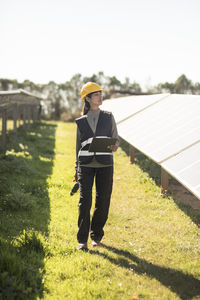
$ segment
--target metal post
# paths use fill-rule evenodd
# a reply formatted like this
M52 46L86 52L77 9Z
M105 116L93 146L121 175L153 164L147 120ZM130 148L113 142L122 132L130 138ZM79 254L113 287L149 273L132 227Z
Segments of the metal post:
M163 194L167 194L168 189L168 185L169 177L168 173L161 167L161 193Z
M133 164L134 163L135 155L135 148L131 145L129 145L129 151L130 159L130 163Z
M18 127L22 126L21 125L21 113L22 115L21 110L21 106L18 106Z
M23 109L23 127L26 128L26 107L24 104Z
M35 123L37 120L37 108L35 104L33 107L33 122Z
M17 104L14 104L13 107L13 128L15 135L17 132L17 124L18 110Z
M28 105L27 110L28 126L29 129L30 127L30 123L31 113L31 109L30 105Z
M5 109L3 109L2 114L2 151L4 155L6 151L6 140L7 124L7 110Z

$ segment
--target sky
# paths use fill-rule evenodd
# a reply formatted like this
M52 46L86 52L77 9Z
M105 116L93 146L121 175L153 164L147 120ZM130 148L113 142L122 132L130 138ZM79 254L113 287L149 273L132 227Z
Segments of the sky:
M155 85L161 82L174 82L180 75L184 74L193 82L200 82L200 0L59 0L0 0L0 78L16 79L21 82L28 79L36 83L47 83L52 80L58 83L63 83L70 80L72 76L78 73L87 76L103 71L106 76L115 76L123 82L127 76L131 82L137 81L142 87Z

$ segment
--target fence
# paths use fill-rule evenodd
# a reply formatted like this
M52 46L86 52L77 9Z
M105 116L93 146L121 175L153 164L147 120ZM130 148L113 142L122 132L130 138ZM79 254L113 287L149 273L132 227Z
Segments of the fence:
M29 128L32 120L34 122L40 120L41 106L40 102L42 98L21 89L13 91L0 91L0 116L2 119L1 137L0 148L0 153L5 154L6 150L7 138L7 122L9 117L13 122L13 131L17 136L17 129L21 124L22 120L24 129Z

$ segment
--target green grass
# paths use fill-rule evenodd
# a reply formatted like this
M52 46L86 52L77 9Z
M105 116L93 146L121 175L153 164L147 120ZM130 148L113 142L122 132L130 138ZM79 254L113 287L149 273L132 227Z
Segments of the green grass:
M76 238L79 195L69 196L73 183L75 152L75 125L71 123L49 122L32 126L30 132L24 133L20 128L17 145L10 136L9 147L6 158L0 158L0 299L125 299L200 299L200 243L199 236L200 212L193 210L189 207L176 202L171 196L161 197L159 184L159 169L138 152L136 160L137 164L129 165L126 142L122 141L122 146L115 154L115 164L114 185L109 218L105 227L105 235L102 248L92 249L89 242L89 252L81 252L76 249L77 243Z
M8 120L7 123L7 130L13 130L13 121L12 120ZM2 119L0 116L0 135L2 131ZM22 122L21 123L22 125Z

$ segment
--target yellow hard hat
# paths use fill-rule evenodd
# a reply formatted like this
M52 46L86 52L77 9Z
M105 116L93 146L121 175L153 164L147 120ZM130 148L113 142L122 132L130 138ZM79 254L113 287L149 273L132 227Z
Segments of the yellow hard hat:
M81 99L83 102L85 98L88 94L99 91L103 91L103 89L97 84L93 82L88 82L84 85L83 86L81 90Z

